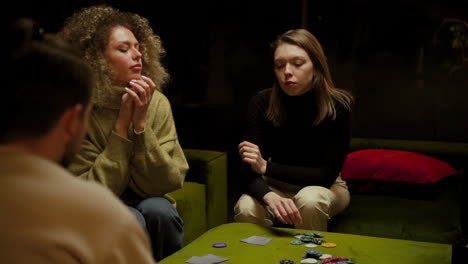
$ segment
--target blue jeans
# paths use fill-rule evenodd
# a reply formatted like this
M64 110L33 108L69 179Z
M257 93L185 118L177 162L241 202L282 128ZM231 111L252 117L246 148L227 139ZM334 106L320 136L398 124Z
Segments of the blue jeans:
M161 197L153 197L142 200L136 207L128 206L142 226L148 233L151 241L154 258L159 261L177 251L181 248L184 235L183 226L183 222L174 206L166 199Z

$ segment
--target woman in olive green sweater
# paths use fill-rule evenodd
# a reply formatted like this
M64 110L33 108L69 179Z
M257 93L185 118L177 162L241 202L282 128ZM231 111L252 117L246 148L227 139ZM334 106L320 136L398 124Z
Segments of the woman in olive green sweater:
M183 223L175 208L175 202L166 194L182 187L188 165L178 140L169 100L159 91L169 76L160 61L164 51L159 36L154 34L147 20L135 14L123 12L110 7L92 7L81 10L68 18L60 34L65 39L76 45L97 73L98 85L94 91L93 100L94 105L90 116L89 131L80 152L68 169L81 178L99 182L108 187L128 205L148 232L151 239L156 260L160 260L181 248L183 236Z

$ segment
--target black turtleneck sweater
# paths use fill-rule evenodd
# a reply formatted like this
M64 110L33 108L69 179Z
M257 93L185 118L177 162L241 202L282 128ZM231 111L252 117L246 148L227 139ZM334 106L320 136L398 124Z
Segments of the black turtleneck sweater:
M316 102L313 93L309 93L299 96L289 96L281 91L286 113L286 123L276 128L266 115L272 89L268 89L259 92L251 100L248 108L247 119L247 132L245 140L258 145L263 158L268 161L265 176L299 186L322 186L328 188L334 183L340 172L349 147L351 137L350 128L350 113L340 103L335 102L337 114L335 121L329 117L316 126L312 124L317 114ZM271 190L261 176L255 173L247 163L242 163L241 173L245 180L247 192L258 200L263 202L263 196Z

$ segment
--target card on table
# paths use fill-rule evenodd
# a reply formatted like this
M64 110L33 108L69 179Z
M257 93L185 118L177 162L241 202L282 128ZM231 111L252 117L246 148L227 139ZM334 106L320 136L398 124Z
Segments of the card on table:
M207 255L201 257L195 256L192 257L186 261L187 263L196 264L220 263L226 261L230 259L221 257L211 254L207 254Z
M271 241L272 239L273 238L269 238L260 236L251 236L251 237L244 239L243 239L239 241L243 242L256 245L265 245Z

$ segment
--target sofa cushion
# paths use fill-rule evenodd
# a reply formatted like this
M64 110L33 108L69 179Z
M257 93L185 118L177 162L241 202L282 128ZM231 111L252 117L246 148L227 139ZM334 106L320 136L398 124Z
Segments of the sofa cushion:
M376 182L380 181L398 183L402 182L411 183L434 183L441 179L460 172L445 162L425 155L413 152L405 151L382 149L366 149L353 152L347 155L342 171L342 178L350 181L357 180L362 181L370 187Z
M352 196L350 206L343 212L330 220L328 228L329 232L345 233L381 237L450 244L460 238L461 231L460 218L460 203L455 199L447 199L447 196L455 194L451 193L446 193L432 200L420 200L384 195L378 195L356 194Z

